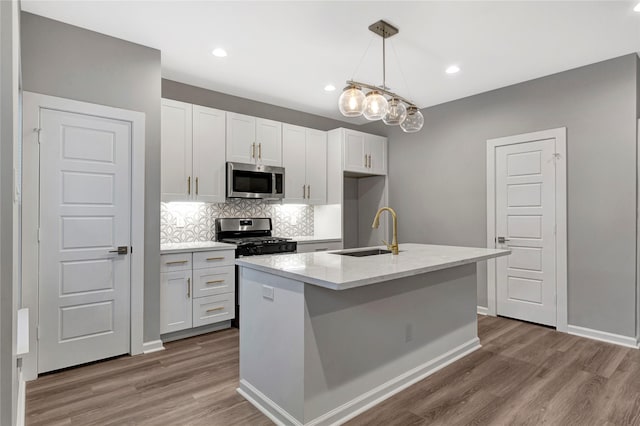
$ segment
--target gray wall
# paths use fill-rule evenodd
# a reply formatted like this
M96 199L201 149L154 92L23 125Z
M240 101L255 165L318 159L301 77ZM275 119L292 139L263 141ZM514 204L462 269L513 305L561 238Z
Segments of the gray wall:
M144 340L149 341L159 339L159 284L160 258L159 254L160 204L160 120L161 74L160 51L28 13L23 13L21 30L22 44L23 90L143 112L146 116L145 229L145 267Z
M376 123L363 127L368 131L386 132L389 137L390 204L398 211L400 241L479 246L486 246L486 139L560 127L568 127L568 302L569 324L629 336L636 336L636 176L637 56L632 54L425 109L425 127L417 134L408 134ZM487 306L485 267L478 270L482 277L478 291L478 305Z
M170 80L162 79L162 97L170 99L253 116L321 130L329 130L341 127L360 129L360 125L355 125L324 117L247 99L177 82Z

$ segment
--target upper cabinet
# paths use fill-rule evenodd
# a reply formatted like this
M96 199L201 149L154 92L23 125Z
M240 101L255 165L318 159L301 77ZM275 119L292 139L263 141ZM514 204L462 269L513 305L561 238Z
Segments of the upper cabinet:
M358 173L366 175L387 175L387 138L348 129L337 129L332 132L339 142L342 141L343 171Z
M192 201L225 202L224 182L225 176L225 112L214 109L171 100L162 99L161 136L161 185L162 201Z
M226 146L226 157L227 161L234 162L275 166L282 166L282 125L280 122L234 113L227 113Z
M283 164L285 170L285 202L311 205L326 204L327 184L327 132L286 124L282 124Z

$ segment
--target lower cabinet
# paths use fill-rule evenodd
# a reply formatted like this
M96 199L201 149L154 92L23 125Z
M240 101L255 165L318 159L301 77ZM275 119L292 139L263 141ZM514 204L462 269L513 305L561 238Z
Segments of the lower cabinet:
M160 312L161 322L160 333L164 334L229 320L235 318L235 283L234 250L220 250L215 251L161 255L160 301L161 307Z

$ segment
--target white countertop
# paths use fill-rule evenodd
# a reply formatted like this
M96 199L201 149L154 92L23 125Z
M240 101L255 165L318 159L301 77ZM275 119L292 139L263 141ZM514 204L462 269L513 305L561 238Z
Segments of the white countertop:
M236 246L232 244L223 243L212 241L208 241L204 242L195 242L173 243L161 244L161 254L178 253L221 250L235 250Z
M324 252L255 256L236 259L236 265L266 272L284 277L335 290L342 290L406 277L476 262L510 254L510 250L450 246L415 244L399 244L400 251L399 255L385 254L358 258ZM386 248L382 246L375 248Z
M311 236L293 236L295 237L291 237L292 241L295 241L300 244L320 243L335 242L341 242L341 238L323 238Z

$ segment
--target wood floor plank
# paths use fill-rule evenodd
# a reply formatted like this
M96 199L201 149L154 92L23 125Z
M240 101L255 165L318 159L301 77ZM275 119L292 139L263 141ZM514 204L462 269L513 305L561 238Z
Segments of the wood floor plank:
M346 423L350 425L551 425L640 425L640 351L557 332L549 328L499 317L479 316L478 327L482 348L397 394ZM271 421L238 394L238 330L230 329L165 344L166 350L147 355L118 358L45 375L27 385L27 426L102 426L111 425L188 426L271 425Z

